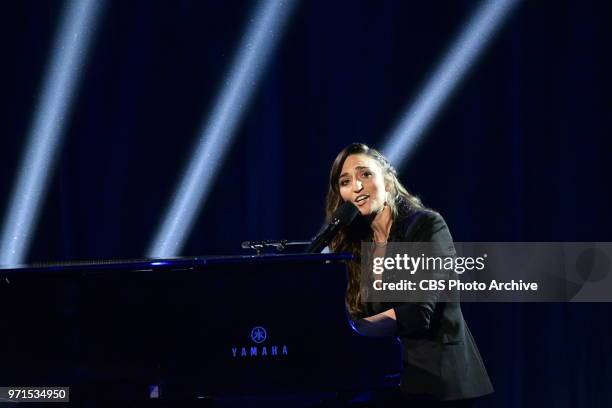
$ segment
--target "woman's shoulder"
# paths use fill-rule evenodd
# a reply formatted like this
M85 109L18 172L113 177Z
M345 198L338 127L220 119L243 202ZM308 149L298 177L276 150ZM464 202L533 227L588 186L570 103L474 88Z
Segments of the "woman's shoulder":
M444 230L448 230L448 226L440 213L432 209L426 208L404 208L400 213L396 221L394 238L398 240L414 241L419 240L426 240L434 234ZM417 239L420 237L425 239Z

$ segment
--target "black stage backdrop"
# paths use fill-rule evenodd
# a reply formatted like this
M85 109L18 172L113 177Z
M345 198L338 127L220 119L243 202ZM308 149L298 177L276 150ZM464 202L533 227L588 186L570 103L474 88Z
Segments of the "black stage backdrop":
M456 241L611 241L612 119L611 90L612 8L604 1L530 1L521 3L428 132L411 160L402 167L400 179L428 205L444 214ZM328 170L337 152L349 142L360 141L379 147L478 2L338 1L301 1L237 131L235 141L181 255L237 254L242 240L276 238L302 239L311 237L322 220ZM149 1L109 2L94 38L69 121L58 164L53 173L28 261L144 257L192 150L203 118L210 112L255 4L242 1ZM477 404L482 407L552 406L557 407L603 407L612 405L612 307L608 304L467 304L463 307L497 391ZM4 216L64 2L31 0L7 3L3 8L0 27L3 61L0 71L1 136L0 209Z

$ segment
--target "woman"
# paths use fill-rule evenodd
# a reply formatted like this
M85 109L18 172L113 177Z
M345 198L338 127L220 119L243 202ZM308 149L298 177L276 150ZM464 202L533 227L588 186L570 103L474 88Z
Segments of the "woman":
M451 235L443 219L438 213L424 208L419 199L408 192L399 181L395 170L379 152L363 144L354 143L340 151L331 168L326 205L327 218L343 203L349 201L356 205L360 214L354 222L339 233L330 244L330 249L335 252L352 252L355 256L355 261L348 262L349 282L346 295L346 303L359 331L367 335L399 335L402 344L404 369L401 384L401 399L409 401L411 406L444 407L470 407L473 398L493 392L493 388L470 332L463 318L458 302L440 302L432 301L391 304L362 302L360 289L361 273L361 242L372 242L371 248L375 256L383 256L388 242L406 241L417 242L433 242L454 251Z

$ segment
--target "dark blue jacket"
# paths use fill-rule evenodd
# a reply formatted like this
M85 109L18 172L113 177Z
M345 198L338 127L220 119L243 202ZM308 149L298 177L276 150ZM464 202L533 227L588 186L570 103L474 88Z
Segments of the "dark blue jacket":
M398 334L402 343L404 368L401 385L402 392L413 394L426 394L441 400L448 400L472 398L492 393L493 388L479 352L462 314L459 301L441 302L434 295L425 301L405 303L364 303L368 315L376 314L393 307L397 318ZM454 255L454 246L448 227L440 214L430 210L408 210L404 208L397 220L393 223L389 238L389 242L435 242L441 248L446 248L449 255Z

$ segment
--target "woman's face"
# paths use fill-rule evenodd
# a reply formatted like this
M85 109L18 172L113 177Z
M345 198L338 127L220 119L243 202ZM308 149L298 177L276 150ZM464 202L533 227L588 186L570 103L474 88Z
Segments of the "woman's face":
M338 180L340 193L342 198L345 202L350 201L356 205L362 215L368 215L376 213L383 209L386 198L386 191L384 178L381 169L376 160L364 154L354 154L348 156L345 160Z

